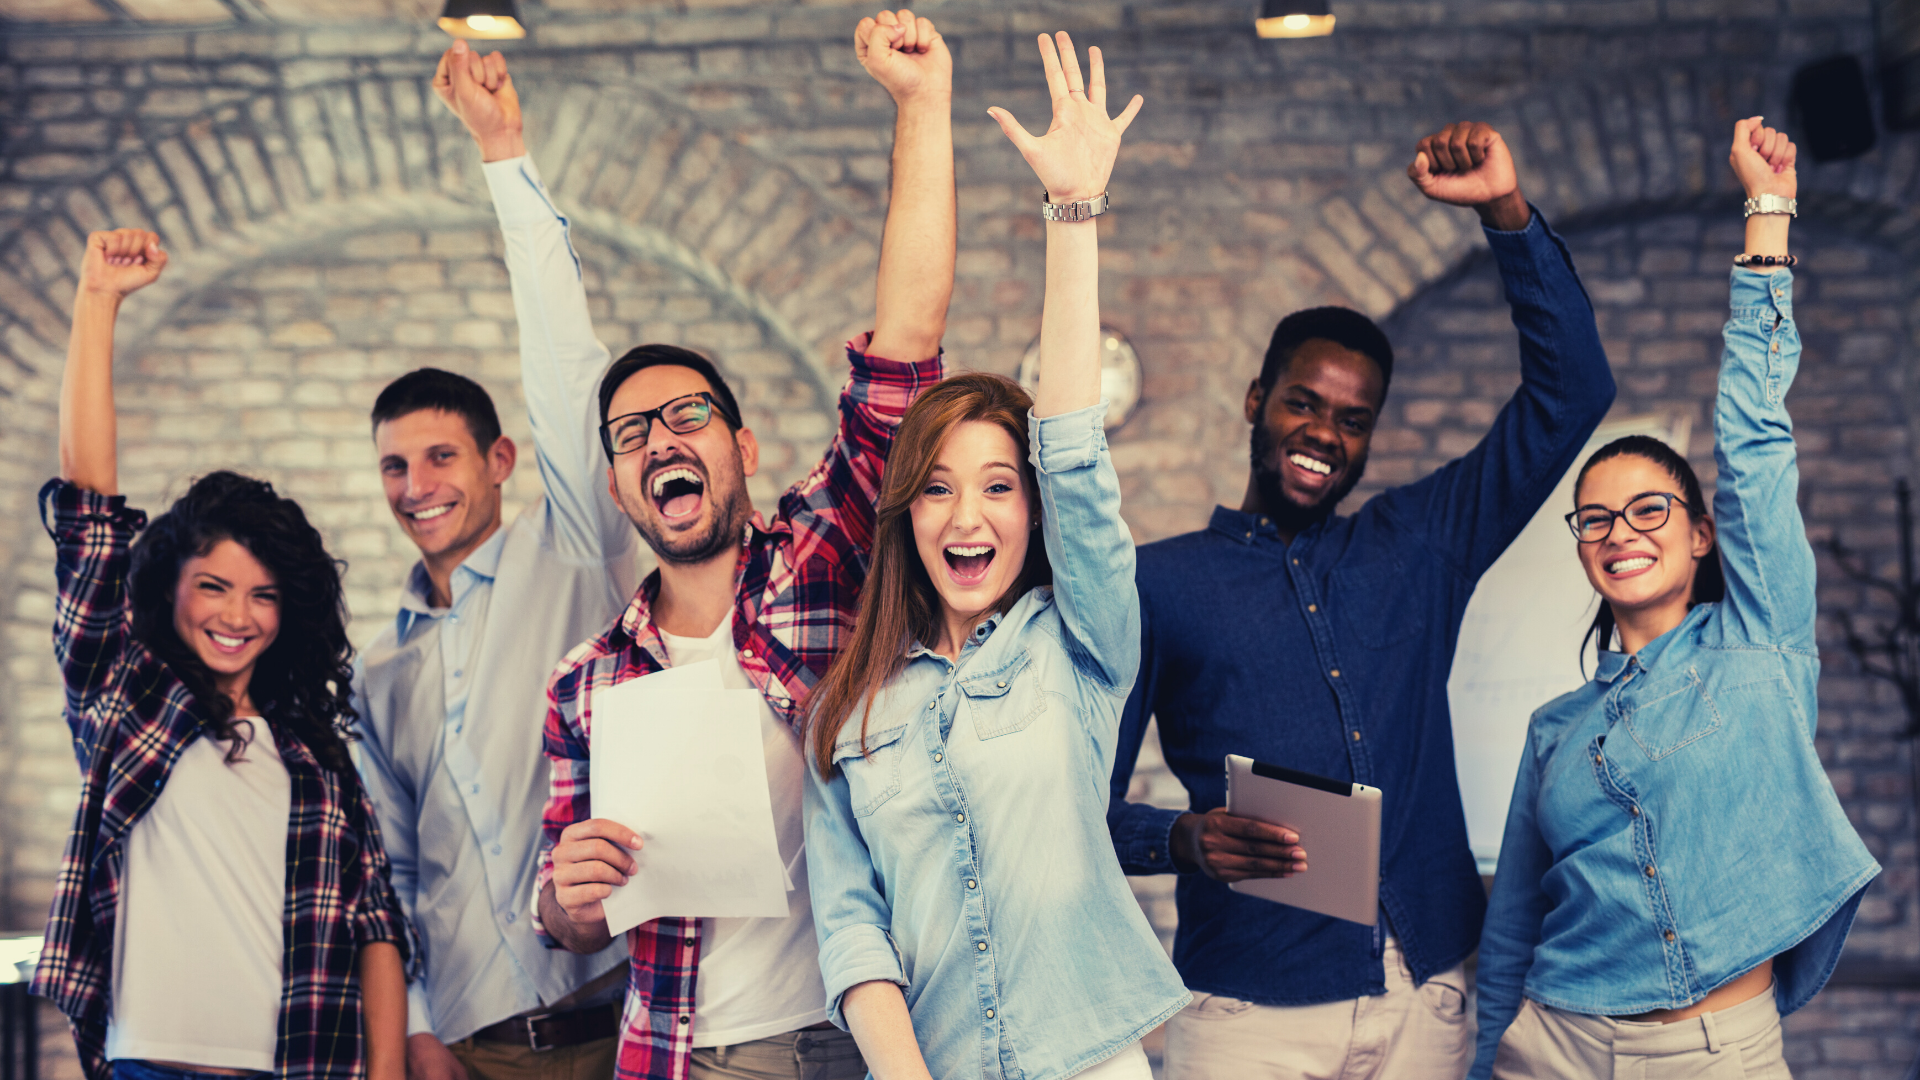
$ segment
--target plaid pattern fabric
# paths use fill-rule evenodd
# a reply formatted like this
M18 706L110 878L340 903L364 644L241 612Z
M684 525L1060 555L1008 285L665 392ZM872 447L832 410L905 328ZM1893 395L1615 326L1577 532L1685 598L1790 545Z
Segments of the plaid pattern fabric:
M840 399L840 428L820 465L783 495L771 524L756 515L743 540L733 620L734 643L741 666L781 719L796 727L804 722L803 703L852 626L871 548L881 472L899 422L915 397L943 377L941 358L906 364L864 355L864 339L847 345L852 375ZM669 659L649 613L660 586L657 572L646 581L620 620L603 635L574 649L558 667L550 684L544 748L552 763L551 796L547 806L536 896L552 878L551 849L565 827L590 817L589 750L595 692L667 668ZM690 1060L699 942L698 918L661 918L628 932L631 960L617 1069L618 1080L685 1080ZM551 948L554 944L536 918L536 928Z
M51 999L68 1016L88 1080L107 1080L105 1042L111 999L112 953L127 834L160 795L179 756L204 730L186 686L132 635L129 577L131 541L147 520L142 512L126 508L123 496L103 496L54 479L40 491L41 518L56 542L58 593L53 640L65 683L66 713L84 782L82 799L68 839L32 993ZM288 894L283 921L285 991L279 1021L274 1076L291 1080L343 1080L364 1075L356 965L359 947L378 941L394 942L406 958L419 956L389 879L373 811L353 774L326 771L292 734L273 723L272 730L292 785L287 844Z

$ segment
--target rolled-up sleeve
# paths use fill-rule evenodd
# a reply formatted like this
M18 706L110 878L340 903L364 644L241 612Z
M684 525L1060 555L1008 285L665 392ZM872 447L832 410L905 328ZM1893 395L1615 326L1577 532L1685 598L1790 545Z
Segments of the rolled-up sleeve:
M825 779L809 764L805 803L805 829L809 884L829 1019L841 1029L848 1029L841 1002L848 989L866 982L886 981L907 987L903 964L890 934L891 908L879 888L871 857L853 815L847 780L843 773Z
M1109 688L1123 692L1130 688L1139 669L1140 627L1133 538L1120 514L1120 488L1104 434L1105 400L1098 405L1045 418L1030 417L1030 459L1036 470L1043 511L1042 529L1052 572L1054 599L1068 633L1077 666L1097 674Z

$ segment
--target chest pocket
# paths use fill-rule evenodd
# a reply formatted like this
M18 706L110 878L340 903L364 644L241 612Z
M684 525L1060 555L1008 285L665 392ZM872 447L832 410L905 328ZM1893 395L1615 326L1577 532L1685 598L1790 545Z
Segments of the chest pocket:
M1048 709L1048 695L1041 689L1037 666L1032 663L1031 654L1023 650L1004 666L994 671L970 676L959 681L978 739L985 740L1024 730Z
M1713 733L1721 728L1721 716L1695 667L1689 667L1684 671L1651 679L1636 688L1630 684L1623 692L1620 711L1629 734L1651 760L1660 760Z
M903 724L878 732L869 732L866 738L864 756L856 716L848 717L848 728L834 744L833 763L847 778L852 808L856 817L868 817L901 790L901 761L904 750L903 744L908 725Z
M1424 614L1405 566L1391 555L1381 555L1356 565L1342 567L1332 574L1329 603L1344 626L1362 645L1373 649L1386 648L1408 640L1424 627Z

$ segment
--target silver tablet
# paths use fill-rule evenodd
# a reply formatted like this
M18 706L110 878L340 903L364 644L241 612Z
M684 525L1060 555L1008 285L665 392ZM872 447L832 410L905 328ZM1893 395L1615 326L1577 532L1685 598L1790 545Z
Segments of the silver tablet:
M1259 878L1230 883L1231 890L1369 926L1376 924L1378 904L1381 790L1360 784L1338 781L1234 755L1226 756L1227 809L1230 814L1281 825L1299 834L1301 847L1307 852L1309 870L1284 878Z

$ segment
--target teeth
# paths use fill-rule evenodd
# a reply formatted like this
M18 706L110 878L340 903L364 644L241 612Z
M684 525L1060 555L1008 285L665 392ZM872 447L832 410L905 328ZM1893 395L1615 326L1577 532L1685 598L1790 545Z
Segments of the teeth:
M697 473L687 467L675 467L658 474L654 477L651 487L651 492L654 497L659 497L662 493L666 484L672 480L679 479L698 485L703 484Z
M450 512L453 504L446 504L425 510L414 512L411 516L417 521L433 520Z
M247 639L239 637L231 637L215 632L209 631L209 635L217 645L227 648L237 648L243 645Z
M1292 463L1323 475L1330 475L1332 470L1330 465L1300 454L1294 454L1289 456L1288 460Z
M1653 566L1655 560L1649 557L1635 557L1617 561L1608 565L1609 572L1622 573Z
M987 554L993 550L992 546L984 545L976 546L949 546L946 550L953 555L961 557L969 557Z

